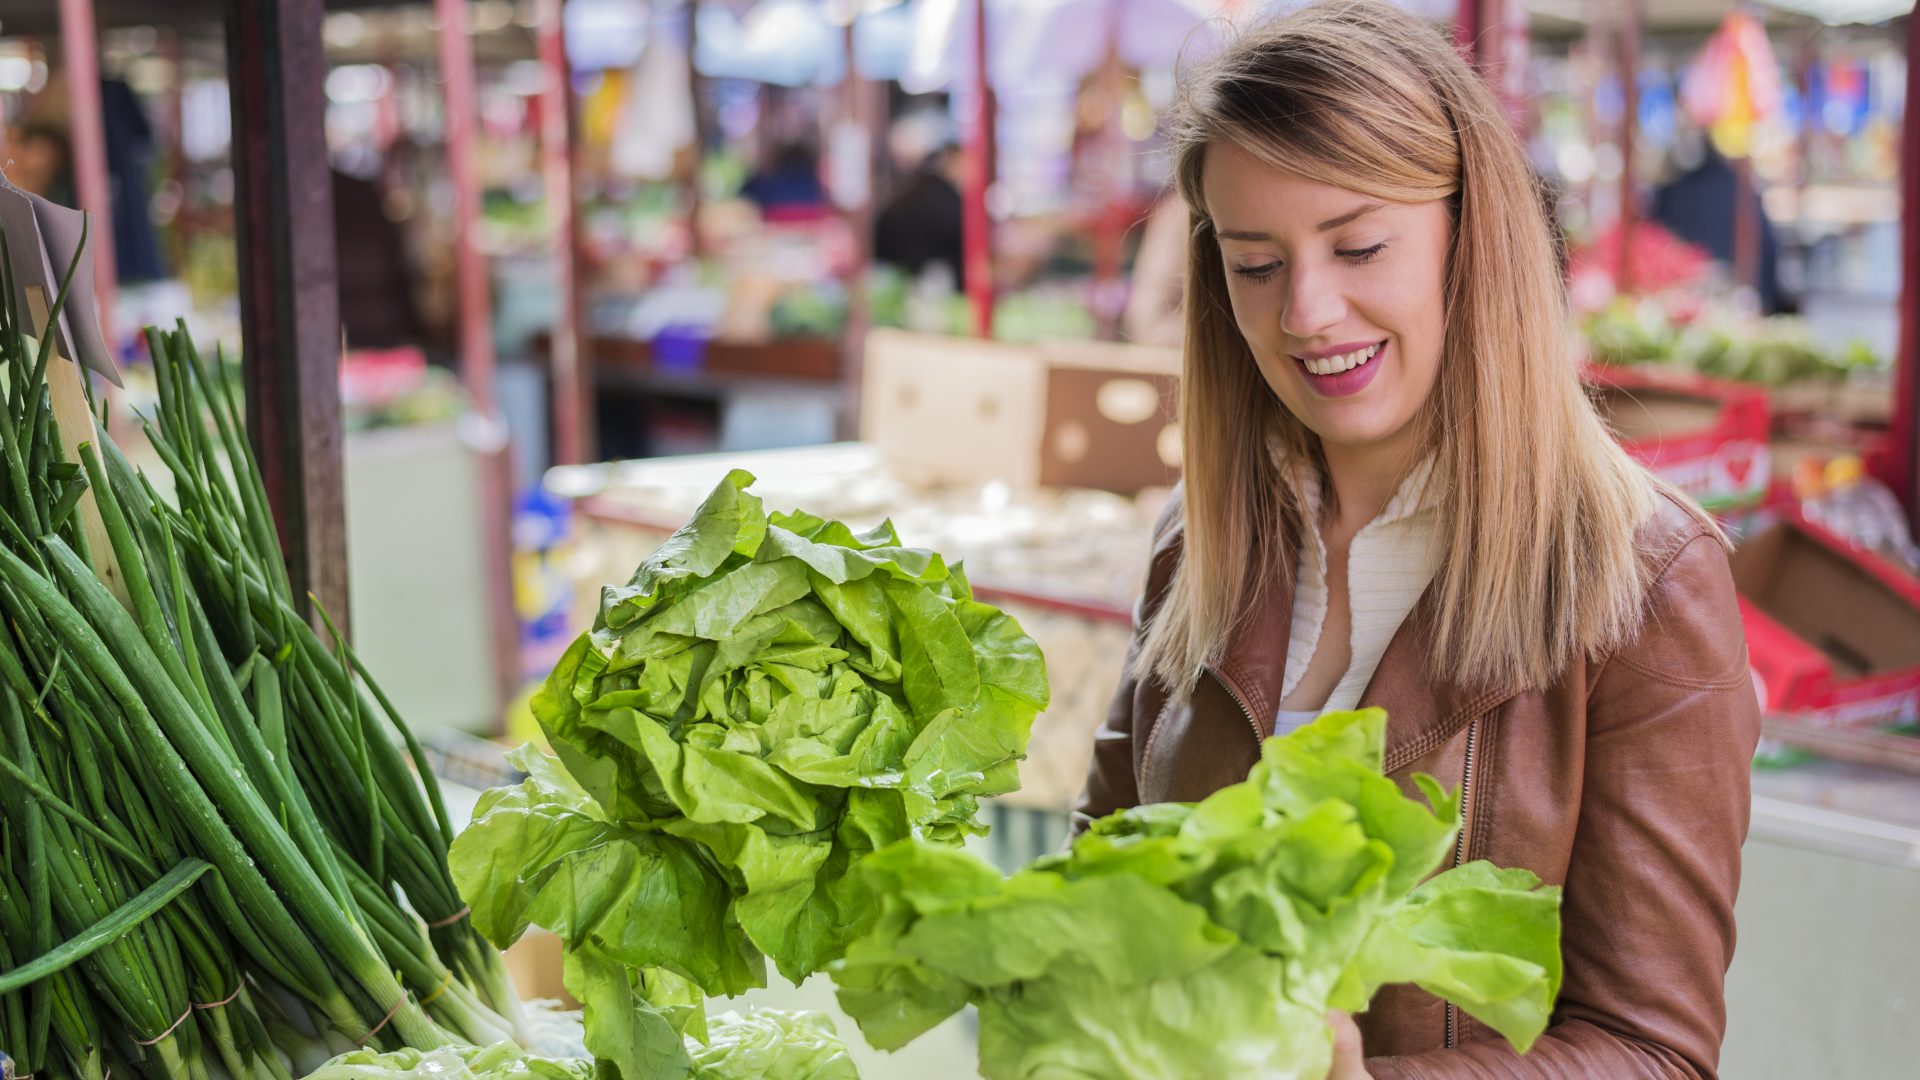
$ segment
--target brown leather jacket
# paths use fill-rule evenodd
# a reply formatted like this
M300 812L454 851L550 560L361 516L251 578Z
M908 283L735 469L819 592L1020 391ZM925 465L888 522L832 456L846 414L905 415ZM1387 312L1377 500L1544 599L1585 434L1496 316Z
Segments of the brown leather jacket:
M1714 531L1687 509L1665 498L1641 532L1642 548L1658 569L1641 634L1613 654L1586 658L1546 690L1516 691L1433 682L1428 675L1431 614L1425 597L1394 635L1360 702L1390 714L1384 768L1413 796L1416 771L1465 787L1464 840L1456 857L1527 869L1563 887L1564 984L1550 1028L1525 1057L1485 1026L1411 985L1386 987L1358 1020L1375 1078L1714 1078L1725 1025L1723 981L1735 944L1734 903L1749 815L1749 769L1760 721L1725 551ZM1097 745L1075 824L1142 802L1197 800L1246 776L1273 724L1289 642L1292 574L1274 567L1260 602L1245 611L1218 662L1183 700L1135 672L1132 650ZM1142 623L1166 589L1181 547L1178 495L1156 530L1152 565L1140 609Z

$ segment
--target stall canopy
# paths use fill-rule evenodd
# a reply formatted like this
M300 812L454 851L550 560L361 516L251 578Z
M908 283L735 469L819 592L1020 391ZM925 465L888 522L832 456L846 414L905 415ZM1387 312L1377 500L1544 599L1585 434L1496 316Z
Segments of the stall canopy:
M1112 51L1125 67L1140 69L1165 69L1183 60L1200 59L1218 40L1217 35L1197 34L1214 5L1207 0L1046 0L1021 6L1019 16L1006 29L1006 54L1011 70L1034 73L1033 77L1076 81L1099 70Z
M1012 90L1041 70L1067 68L1032 61L1041 45L1052 60L1062 47L1086 65L1107 43L1075 30L1122 11L1115 43L1128 64L1151 65L1188 17L1181 9L1242 24L1298 5L1294 0L765 0L737 18L719 4L704 5L695 64L716 74L755 73L797 82L829 83L841 77L850 36L857 65L866 78L897 77L908 92L947 88L972 94L982 68L994 88ZM10 35L59 33L62 15L89 10L99 26L220 24L237 12L275 12L262 23L264 38L282 51L278 60L318 58L317 11L384 6L382 0L281 0L267 5L228 0L0 0L0 30ZM289 353L281 359L307 389L317 392L331 361L330 323L321 311L290 310L282 286L254 299L250 345L284 332ZM1914 310L1920 301L1911 287L1903 294L1899 397L1889 475L1911 509L1920 510L1920 469L1914 468L1920 433L1915 417L1920 380L1915 371ZM1810 20L1831 25L1880 23L1911 13L1911 0L1765 0L1749 7L1767 27ZM331 207L322 201L258 222L252 258L317 264L318 253L293 256L330 229ZM1729 11L1727 0L1665 0L1644 7L1650 29L1713 28ZM1525 0L1526 14L1536 33L1555 26L1577 33L1616 7L1579 0ZM260 162L275 163L288 149L266 120L269 110L249 109L243 94L235 95L236 128L258 123L262 138L251 144L236 130L236 148L251 145ZM1910 266L1920 205L1920 181L1915 180L1914 115L1909 112L1904 185ZM757 64L780 39L814 41L812 65L796 64L792 70ZM331 449L294 444L338 437L296 430L288 432L289 473L304 470L303 454ZM242 192L241 202L302 189L293 171L283 175L262 166L270 182L259 192ZM1459 0L1401 0L1402 6L1437 19L1450 18ZM327 413L323 402L290 410L285 400L278 406L304 430ZM576 16L620 0L569 0L564 7ZM284 273L241 275L284 286ZM982 50L974 36L979 25L990 27ZM288 490L294 502L310 502L311 496ZM856 19L852 35L832 33ZM331 538L313 537L317 548L331 547ZM654 6L633 0L625 6L650 11ZM277 305L272 327L259 322ZM1147 25L1165 28L1162 33L1141 33Z
M694 63L701 75L714 78L736 78L786 86L838 84L846 71L846 5L809 0L765 0L741 14L716 4L704 4L699 7ZM856 69L867 79L892 79L900 77L913 41L914 7L893 2L885 7L871 5L857 12L852 27Z
M1828 25L1876 24L1910 13L1914 6L1913 0L1766 0L1761 6L1812 17Z

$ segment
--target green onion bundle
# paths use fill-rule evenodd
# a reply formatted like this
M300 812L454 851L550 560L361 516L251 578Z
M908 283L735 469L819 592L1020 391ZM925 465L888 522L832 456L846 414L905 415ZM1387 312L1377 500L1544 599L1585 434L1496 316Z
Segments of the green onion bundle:
M9 281L0 280L0 393L0 777L0 1044L21 1076L293 1077L342 1050L494 1043L517 1036L518 1007L497 952L475 933L446 868L452 829L431 774L408 767L419 746L338 635L316 633L298 611L234 397L222 374L202 362L184 331L148 333L162 404L146 435L167 466L168 499L109 443L82 446L81 461L66 461L44 383L52 341L28 338ZM124 601L103 586L77 509L91 491L125 582Z

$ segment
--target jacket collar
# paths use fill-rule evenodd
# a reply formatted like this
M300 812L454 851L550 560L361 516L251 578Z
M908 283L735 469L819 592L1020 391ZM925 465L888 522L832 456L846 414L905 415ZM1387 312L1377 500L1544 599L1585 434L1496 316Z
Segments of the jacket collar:
M1381 707L1389 714L1384 769L1390 773L1431 751L1469 721L1515 695L1516 690L1433 676L1431 644L1435 638L1437 594L1432 584L1394 634L1359 703L1360 707Z
M1359 701L1358 708L1381 707L1389 714L1384 767L1389 773L1430 751L1472 718L1513 696L1516 691L1432 676L1431 643L1434 639L1436 594L1431 584L1393 636ZM1298 543L1288 537L1279 555L1252 568L1258 585L1250 590L1212 672L1246 713L1263 738L1272 736L1289 649Z

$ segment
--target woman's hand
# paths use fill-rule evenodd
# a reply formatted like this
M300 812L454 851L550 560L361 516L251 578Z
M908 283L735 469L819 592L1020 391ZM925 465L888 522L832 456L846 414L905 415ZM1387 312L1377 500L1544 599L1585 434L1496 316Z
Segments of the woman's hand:
M1328 1021L1334 1032L1334 1059L1327 1080L1371 1080L1371 1075L1365 1067L1361 1033L1349 1014L1335 1009L1328 1014Z

